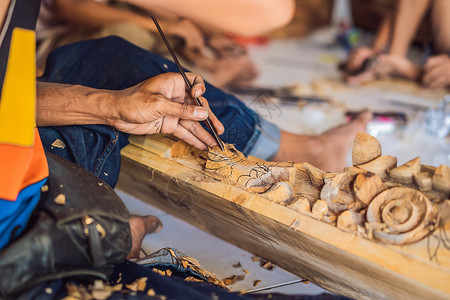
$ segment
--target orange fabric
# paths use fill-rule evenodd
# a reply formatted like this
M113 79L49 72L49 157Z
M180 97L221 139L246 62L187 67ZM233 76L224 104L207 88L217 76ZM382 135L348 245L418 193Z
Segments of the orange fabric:
M47 162L41 141L36 127L35 130L35 142L33 146L28 147L4 144L0 144L0 198L6 200L15 201L19 193L22 189L47 177L48 177L48 169Z
M39 134L37 128L35 128L35 142L33 148L33 156L27 173L22 184L21 189L25 188L25 187L35 183L45 178L49 175L47 162L45 154Z

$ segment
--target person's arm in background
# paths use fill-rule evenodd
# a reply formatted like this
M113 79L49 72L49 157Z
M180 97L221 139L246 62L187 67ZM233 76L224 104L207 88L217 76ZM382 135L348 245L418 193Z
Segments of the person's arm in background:
M4 0L0 2L0 31L2 30L4 21L5 21L6 14L10 3L10 0Z
M54 0L54 9L59 18L67 22L88 28L98 28L117 23L126 22L135 24L143 28L153 32L158 32L150 16L146 16L130 11L124 10L91 0ZM188 20L175 20L167 21L160 19L159 23L167 35L177 36L181 38L185 41L188 48L199 49L203 48L204 44L202 33L198 27Z
M201 96L205 91L205 86L203 80L199 75L188 73L187 75L194 84L190 95L185 90L185 83L180 74L172 73L164 73L129 88L117 91L107 90L100 90L78 85L38 82L37 95L37 117L36 122L38 126L53 126L72 125L95 124L110 125L123 132L134 134L147 134L164 133L173 135L200 149L206 150L208 146L212 146L217 144L215 140L198 122L204 120L209 116L218 133L222 134L224 130L223 126L209 108L208 102ZM198 107L192 103L194 94L202 101L204 107Z
M290 22L293 17L295 9L295 4L294 0L232 0L222 1L200 0L183 1L177 0L167 0L163 1L155 0L121 0L136 6L149 11L154 11L159 14L168 13L183 17L188 19L207 28L213 29L221 32L244 36L255 36L283 26Z
M381 53L386 50L387 47L391 40L391 36L393 24L393 12L390 12L384 17L382 22L378 29L371 47L366 46L362 46L355 49L350 53L347 59L347 67L349 71L353 71L360 68L365 59Z

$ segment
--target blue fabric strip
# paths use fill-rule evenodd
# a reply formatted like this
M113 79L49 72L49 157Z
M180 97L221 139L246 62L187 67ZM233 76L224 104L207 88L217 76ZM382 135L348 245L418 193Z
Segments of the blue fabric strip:
M41 193L41 188L47 180L46 178L25 188L20 192L16 200L17 201L11 201L0 199L0 250L1 250L21 234L26 227L30 217L37 204L39 201Z

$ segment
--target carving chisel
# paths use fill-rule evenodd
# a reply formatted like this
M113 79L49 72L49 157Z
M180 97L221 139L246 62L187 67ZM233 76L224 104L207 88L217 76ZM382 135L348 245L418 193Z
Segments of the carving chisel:
M156 18L157 17L152 16L152 19L156 26L160 35L169 51L183 78L189 91L191 91L192 87L192 85L189 81L170 44L162 30ZM204 121L212 133L222 151L225 151L224 144L220 138L219 137L209 117ZM194 97L195 100L198 106L203 106L200 101L197 97Z

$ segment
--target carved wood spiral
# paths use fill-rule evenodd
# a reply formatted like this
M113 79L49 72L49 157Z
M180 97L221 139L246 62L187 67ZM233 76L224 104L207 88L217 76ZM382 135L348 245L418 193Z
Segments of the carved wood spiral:
M367 220L366 227L370 233L372 233L374 238L386 243L398 245L412 243L421 240L434 230L436 221L437 210L428 198L421 192L411 188L397 187L383 191L372 200L368 207L366 215Z

